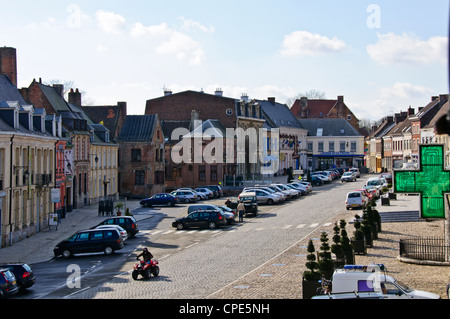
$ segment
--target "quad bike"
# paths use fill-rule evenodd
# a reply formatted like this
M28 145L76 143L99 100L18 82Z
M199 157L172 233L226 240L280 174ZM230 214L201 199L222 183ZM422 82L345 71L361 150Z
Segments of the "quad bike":
M143 261L145 260L139 260L139 263L135 264L133 268L132 274L132 278L136 281L139 275L140 275L145 279L150 278L151 274L152 275L156 278L159 274L159 270L158 261L151 260L148 262Z

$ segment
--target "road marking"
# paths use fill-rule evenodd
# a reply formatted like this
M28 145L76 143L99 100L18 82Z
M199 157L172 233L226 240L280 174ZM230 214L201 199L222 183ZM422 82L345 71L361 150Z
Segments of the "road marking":
M304 224L300 224L295 228L303 228L307 225Z
M161 235L168 234L174 232L174 230L169 230L165 232Z
M331 225L333 223L329 222L322 225L326 227L327 227Z
M311 224L309 227L311 228L316 227L320 224L316 223Z
M294 225L287 225L282 228L284 229L288 229Z
M158 234L162 232L162 230L158 230L154 232L152 232L152 235L154 235Z

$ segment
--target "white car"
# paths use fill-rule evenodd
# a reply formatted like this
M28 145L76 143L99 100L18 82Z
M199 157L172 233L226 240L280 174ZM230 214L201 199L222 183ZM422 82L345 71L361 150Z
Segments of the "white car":
M305 187L309 193L310 192L312 191L312 184L310 182L302 181L297 181L290 183L296 185L301 185Z
M194 190L198 193L203 195L204 199L213 198L214 196L214 192L207 188L197 188Z
M360 172L358 168L350 168L349 171L355 173L357 178L361 177L360 176Z
M277 199L276 202L282 201L285 200L285 195L281 193L277 192L270 188L265 186L255 186L251 187L247 187L242 191L253 192L259 189L267 192L278 198Z
M111 224L109 225L101 225L96 227L96 229L116 229L119 233L124 241L128 239L128 234L126 230L120 226L119 225Z
M328 179L328 177L318 173L314 173L310 175L316 177L320 179L325 183L330 183L331 181L329 177Z
M292 189L283 184L271 184L278 187L283 190L287 191L291 194L291 198L293 198L297 197L301 195L301 192L297 190Z
M341 182L346 182L348 181L352 182L356 181L356 173L355 173L348 171L349 172L345 172L341 177Z
M348 210L351 208L363 208L367 206L368 200L367 196L361 191L352 191L347 194L346 201L345 200L346 209Z

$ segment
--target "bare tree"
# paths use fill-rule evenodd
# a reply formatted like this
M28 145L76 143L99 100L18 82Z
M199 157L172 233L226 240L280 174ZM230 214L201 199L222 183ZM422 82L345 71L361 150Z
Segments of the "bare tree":
M322 91L314 89L302 93L298 93L297 95L292 98L286 100L286 104L290 107L294 104L296 100L301 98L302 97L306 97L309 99L326 99L326 93Z
M55 84L63 84L64 88L63 90L63 94L65 97L67 102L68 100L67 94L70 90L71 89L75 89L76 87L75 81L60 80L56 79L53 79L49 81L44 84L51 86ZM79 90L82 96L82 101L83 105L93 105L95 104L95 100L87 96L87 92L83 90Z

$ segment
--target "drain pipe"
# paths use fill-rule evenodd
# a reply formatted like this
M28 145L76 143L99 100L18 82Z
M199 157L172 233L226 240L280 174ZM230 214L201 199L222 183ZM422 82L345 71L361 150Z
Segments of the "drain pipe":
M9 239L9 245L12 246L13 242L13 231L12 216L12 212L13 192L13 171L14 173L13 164L13 141L15 136L14 134L11 138L10 147L10 193L9 214L9 224L10 228Z

